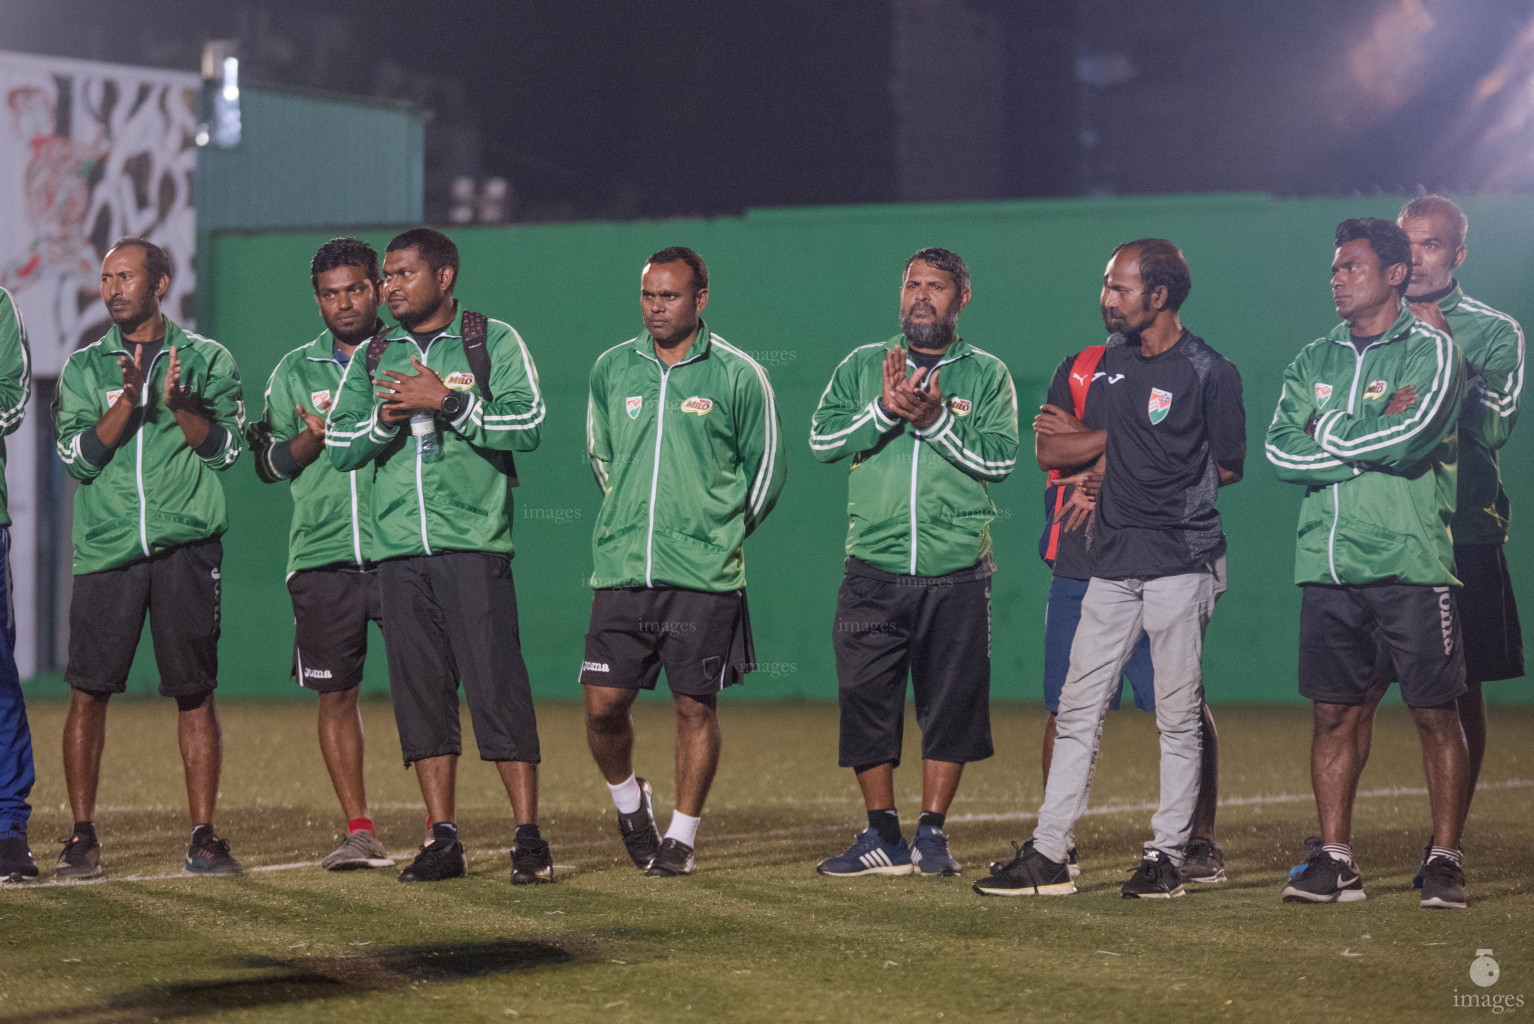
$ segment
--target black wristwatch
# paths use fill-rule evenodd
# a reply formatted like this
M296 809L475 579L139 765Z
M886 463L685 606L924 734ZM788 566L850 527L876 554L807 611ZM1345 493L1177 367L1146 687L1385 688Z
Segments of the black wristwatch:
M450 421L455 420L463 411L466 405L466 399L462 393L455 391L451 391L441 400L440 409L442 414Z

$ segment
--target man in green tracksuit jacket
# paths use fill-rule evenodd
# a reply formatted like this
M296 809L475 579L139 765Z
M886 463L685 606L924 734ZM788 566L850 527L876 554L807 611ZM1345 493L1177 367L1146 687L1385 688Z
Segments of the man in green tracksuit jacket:
M193 831L185 867L198 873L235 873L241 869L212 827L221 762L219 727L212 693L216 685L222 536L227 527L225 497L216 473L232 465L240 453L245 419L239 374L230 353L215 341L185 331L162 314L159 305L170 283L171 263L163 250L142 238L126 237L117 241L102 262L101 294L114 325L102 339L71 354L61 374L55 408L58 454L69 474L82 483L74 497L71 629L66 678L72 693L64 734L64 768L76 827L58 861L57 875L79 878L100 874L100 850L93 822L109 697L124 690L147 610L163 696L175 697Z
M719 761L718 694L756 667L745 597L744 542L773 508L786 478L779 419L767 372L753 358L710 331L700 317L708 298L708 271L702 259L691 249L674 246L651 255L641 274L641 309L646 331L600 355L591 373L587 421L589 459L605 496L593 535L595 593L582 667L589 746L617 805L619 830L634 863L652 877L677 877L691 873L701 812ZM640 689L653 689L664 666L677 715L675 812L663 840L654 825L648 783L633 773L631 708Z
M372 552L372 465L340 473L324 459L325 415L332 407L345 370L361 345L385 330L378 316L378 254L367 244L350 237L333 239L322 245L311 262L311 280L325 330L315 339L283 356L266 385L263 418L251 427L250 441L258 475L264 482L289 481L293 505L286 579L293 605L295 632L292 673L299 685L318 694L320 748L348 825L345 835L320 864L326 870L386 867L394 863L377 837L368 810L363 772L364 739L357 699L366 661L368 622L381 622L381 595Z
M28 825L31 809L27 801L35 779L31 736L15 658L14 594L10 563L10 520L4 474L6 451L4 438L20 427L31 392L30 350L24 325L10 293L0 287L0 601L4 610L0 627L0 881L35 877L39 874L28 844Z
M1465 892L1458 848L1468 756L1455 702L1465 691L1463 642L1455 604L1454 555L1449 524L1455 508L1457 425L1465 385L1464 360L1449 335L1418 320L1403 304L1411 268L1410 242L1390 221L1365 218L1339 224L1332 274L1333 303L1345 322L1305 348L1285 372L1283 392L1265 441L1267 454L1281 479L1307 487L1299 518L1295 579L1303 588L1299 661L1300 693L1316 702L1311 767L1323 841L1284 890L1285 899L1309 902L1361 901L1365 895L1351 845L1352 798L1360 771L1359 734L1382 647L1418 727L1423 747L1436 842L1426 870L1422 906L1464 907Z
M1521 630L1504 545L1507 539L1510 505L1500 476L1499 451L1509 438L1516 422L1524 372L1524 337L1516 319L1464 294L1453 272L1465 261L1468 219L1457 205L1445 197L1430 194L1405 204L1397 221L1412 243L1413 268L1406 295L1415 315L1452 336L1466 360L1466 388L1459 420L1457 499L1451 526L1456 574L1462 585L1455 598L1464 638L1467 690L1457 703L1470 757L1463 810L1467 816L1485 753L1487 727L1482 682L1521 678L1525 671ZM1361 757L1367 759L1373 711L1389 684L1374 689L1368 715L1362 725ZM1413 881L1421 887L1421 872Z
M552 881L552 858L537 824L538 736L526 666L520 648L512 559L513 452L537 448L546 411L536 369L526 344L509 324L465 313L454 297L460 259L455 244L439 231L419 227L396 236L385 250L384 297L399 326L384 335L372 378L365 358L351 360L326 423L325 445L334 468L344 472L376 466L372 498L374 556L379 563L384 635L395 715L406 765L414 764L433 830L415 861L399 875L403 882L432 881L463 876L467 863L455 822L456 767L461 748L457 689L463 684L481 759L495 763L513 808L518 833L511 857L513 885ZM489 380L481 380L469 353L474 337L464 326L472 318L482 325Z
M966 764L993 754L989 723L991 523L996 514L987 489L1014 469L1018 445L1016 389L1003 362L957 337L956 318L971 296L965 261L946 249L928 248L908 259L901 289L901 337L855 349L837 367L812 419L810 449L823 462L851 457L846 574L839 593L834 632L841 713L839 764L855 769L870 823L845 853L822 861L817 870L826 875L901 874L955 875L960 867L948 852L944 820ZM893 770L899 763L908 672L923 736L923 802L915 842L909 846L901 833L893 793Z

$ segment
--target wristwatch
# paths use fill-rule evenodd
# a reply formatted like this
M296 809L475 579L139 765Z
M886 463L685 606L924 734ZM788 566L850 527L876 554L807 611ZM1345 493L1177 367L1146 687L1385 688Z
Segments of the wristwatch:
M464 410L467 401L462 393L455 391L451 391L441 400L440 407L441 413L449 420L455 420Z

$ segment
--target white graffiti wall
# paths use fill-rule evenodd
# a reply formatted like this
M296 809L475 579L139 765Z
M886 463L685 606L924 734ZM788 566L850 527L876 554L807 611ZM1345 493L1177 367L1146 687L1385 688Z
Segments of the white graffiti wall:
M5 52L0 53L0 284L11 292L25 317L37 376L55 376L71 351L98 338L110 325L98 294L99 262L113 239L129 234L147 237L167 250L176 270L164 309L176 321L190 325L195 282L192 262L195 233L193 191L198 75Z

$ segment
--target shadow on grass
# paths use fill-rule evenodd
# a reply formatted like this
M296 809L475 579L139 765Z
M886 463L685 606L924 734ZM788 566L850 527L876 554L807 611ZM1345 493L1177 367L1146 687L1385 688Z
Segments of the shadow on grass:
M95 1003L0 1018L0 1024L112 1021L116 1024L138 1024L198 1017L220 1011L297 1005L322 1000L402 989L418 983L440 983L564 965L576 960L572 953L551 944L503 939L484 942L400 947L363 953L285 960L257 957L246 960L243 967L266 970L262 974L226 980L150 986Z

